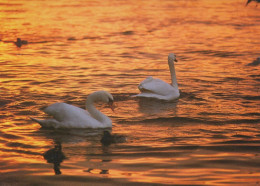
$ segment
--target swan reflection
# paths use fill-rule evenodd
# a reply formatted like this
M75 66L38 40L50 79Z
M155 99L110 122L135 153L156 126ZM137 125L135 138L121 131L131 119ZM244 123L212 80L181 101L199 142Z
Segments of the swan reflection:
M111 162L113 160L109 159L105 159L107 160L102 161L104 160L101 161L101 165L97 166L102 168L97 169L99 168L91 168L93 167L86 169L88 170L84 170L84 172L91 173L91 174L95 174L97 170L98 172L98 174L109 174L109 170L103 163L107 162Z
M90 167L86 170L83 171L86 172L93 174L98 172L100 174L109 174L109 163L112 162L113 152L112 153L114 146L109 146L113 144L123 143L127 141L127 140L126 136L117 134L111 134L110 130L105 130L104 129L103 134L100 140L101 145L101 150L102 150L100 154L96 154L97 156L90 155L87 157L88 161L88 162L85 163ZM97 161L93 162L92 160L94 159L96 160L97 158L101 161Z
M40 129L41 134L45 136L47 140L48 139L52 139L54 146L48 150L43 154L44 159L49 163L53 164L53 168L55 175L59 175L63 172L66 172L66 168L70 167L70 171L76 167L71 167L64 162L64 160L69 159L74 159L73 157L77 156L77 170L79 167L82 171L82 173L95 174L110 174L109 169L110 171L111 161L113 161L113 152L117 146L112 144L116 144L126 142L126 137L122 135L112 133L110 128L105 129L60 129L56 130L48 129ZM109 137L113 137L113 141L109 140L109 145L102 144L101 140L104 136L104 134L109 134ZM63 169L63 171L61 169L61 163L66 164ZM121 140L124 139L124 141Z
M170 102L166 101L159 100L155 99L147 98L140 98L142 99L138 99L138 106L139 106L138 110L143 113L151 115L156 114L162 113L165 112L176 112L176 108L178 103L178 99Z

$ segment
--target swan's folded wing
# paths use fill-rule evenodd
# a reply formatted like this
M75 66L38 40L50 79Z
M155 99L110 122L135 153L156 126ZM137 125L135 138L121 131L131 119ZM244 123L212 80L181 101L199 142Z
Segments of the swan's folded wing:
M56 120L61 122L74 119L73 120L79 116L86 115L86 116L90 114L85 110L75 106L64 103L55 103L51 105L44 109L44 112L49 115L56 119Z
M172 93L173 89L173 87L169 84L159 79L154 78L150 77L149 77L142 82L140 84L138 87L141 92L146 93L152 93L164 96L169 95L167 94Z

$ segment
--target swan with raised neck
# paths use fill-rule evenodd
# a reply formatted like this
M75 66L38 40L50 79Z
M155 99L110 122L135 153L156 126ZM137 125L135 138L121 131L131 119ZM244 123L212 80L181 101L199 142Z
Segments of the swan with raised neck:
M139 84L138 89L139 89L141 93L135 96L137 97L141 97L152 98L169 101L179 98L180 94L178 87L175 69L174 62L177 62L176 56L173 52L168 55L168 62L171 78L171 84L169 84L159 79L151 77L151 76L148 77Z

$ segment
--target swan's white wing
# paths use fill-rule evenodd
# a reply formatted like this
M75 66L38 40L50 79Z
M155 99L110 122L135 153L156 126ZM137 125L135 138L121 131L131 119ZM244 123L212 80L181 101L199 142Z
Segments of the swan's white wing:
M149 77L142 82L140 84L138 87L141 92L141 93L135 96L140 97L144 97L160 99L164 100L168 100L168 101L176 99L180 96L179 90L171 85L159 79L151 78L153 77Z
M172 94L174 88L169 84L159 79L154 78L150 77L149 77L142 82L140 84L138 87L141 92L144 93L150 93L157 94L162 96L166 96L170 94Z
M51 105L44 109L44 112L52 116L53 116L53 118L59 122L59 125L53 127L60 128L85 128L89 127L94 128L104 127L102 123L93 118L87 111L78 107L64 103L55 103Z
M76 117L83 116L88 116L90 117L87 111L78 107L64 103L55 103L51 105L44 109L45 110L43 111L49 115L53 116L56 120L61 122L64 121L71 120Z

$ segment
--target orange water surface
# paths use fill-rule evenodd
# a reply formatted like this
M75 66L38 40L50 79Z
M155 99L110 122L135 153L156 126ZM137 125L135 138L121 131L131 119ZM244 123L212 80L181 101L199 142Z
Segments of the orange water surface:
M251 63L260 55L260 8L255 1L245 6L247 0L145 0L119 1L81 0L77 1L65 0L14 0L10 1L2 0L0 4L0 163L0 183L8 185L146 185L152 184L159 185L260 185L260 65ZM61 101L83 108L88 94L98 90L107 90L114 96L116 108L114 112L102 105L96 105L102 112L111 118L113 122L112 133L123 135L127 138L127 142L103 146L100 142L104 129L43 129L36 123L30 120L30 117L45 118L42 109L50 104ZM181 96L178 100L170 102L148 99L138 99L131 96L139 93L138 84L148 76L154 76L170 83L170 75L166 57L172 52L177 55L178 62L175 66ZM47 151L51 152L57 145L61 147L58 164L43 158ZM18 37L29 43L18 48L14 43Z

